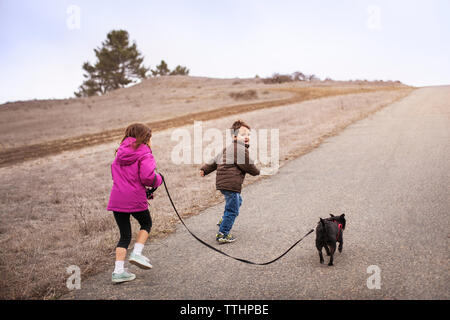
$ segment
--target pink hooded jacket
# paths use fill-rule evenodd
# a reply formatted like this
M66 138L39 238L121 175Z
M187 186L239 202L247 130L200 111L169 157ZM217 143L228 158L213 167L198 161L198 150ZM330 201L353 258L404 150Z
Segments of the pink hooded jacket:
M111 165L111 171L113 184L107 209L108 211L127 212L138 212L148 209L148 204L146 194L145 186L150 187L159 187L162 183L162 179L160 175L155 172L156 166L156 162L148 145L142 144L135 150L133 144L137 139L128 136L122 143L119 148L115 159Z

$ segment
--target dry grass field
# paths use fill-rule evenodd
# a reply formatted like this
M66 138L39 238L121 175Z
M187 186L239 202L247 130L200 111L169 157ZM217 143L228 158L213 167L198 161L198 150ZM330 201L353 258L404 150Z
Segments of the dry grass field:
M170 153L178 142L171 139L173 128L184 128L192 133L194 120L203 120L203 130L210 128L227 129L236 118L244 119L255 129L280 129L280 165L315 148L327 137L335 134L350 124L408 95L414 89L398 84L328 82L267 85L256 79L213 79L189 77L162 77L148 80L134 87L119 90L102 97L51 101L33 101L12 103L0 106L0 129L2 158L12 150L22 151L37 145L49 145L48 149L38 156L31 156L27 153L4 163L0 168L0 249L0 299L55 299L66 291L66 268L71 265L80 266L83 278L105 270L113 270L115 244L118 240L118 230L111 214L105 210L112 184L109 166L113 159L123 128L130 123L137 121L153 124L154 132L152 139L153 150L160 172L164 173L174 201L183 216L188 217L221 200L220 192L215 191L215 174L202 179L198 174L199 164L173 164ZM157 193L150 207L154 224L149 241L157 241L174 230L177 219L162 188ZM237 98L233 93L245 92L254 89L257 94L249 94L251 100ZM246 177L246 185L269 177ZM106 131L105 140L89 142ZM70 144L77 140L86 142L80 146ZM134 231L138 225L133 221ZM61 144L68 147L58 149ZM22 160L28 155L30 160Z

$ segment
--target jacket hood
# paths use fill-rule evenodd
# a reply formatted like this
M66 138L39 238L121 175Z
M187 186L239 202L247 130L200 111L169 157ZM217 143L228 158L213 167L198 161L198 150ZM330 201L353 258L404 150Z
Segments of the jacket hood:
M151 149L146 145L142 144L135 150L133 143L137 140L131 137L127 137L122 143L117 151L116 160L119 165L127 166L131 165L137 161L143 156L148 153L151 153Z

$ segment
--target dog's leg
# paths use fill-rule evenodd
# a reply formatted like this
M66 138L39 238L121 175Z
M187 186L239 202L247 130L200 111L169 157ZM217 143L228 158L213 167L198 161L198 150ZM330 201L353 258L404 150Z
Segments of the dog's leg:
M330 251L328 246L326 245L324 246L327 256L330 256Z
M341 235L338 248L339 252L341 253L343 249L343 236Z
M322 252L322 244L321 244L317 242L316 243L316 247L319 253L320 263L323 264L324 264L324 260Z
M333 256L335 252L336 248L336 243L331 243L329 244L330 250L330 260L328 266L333 266Z

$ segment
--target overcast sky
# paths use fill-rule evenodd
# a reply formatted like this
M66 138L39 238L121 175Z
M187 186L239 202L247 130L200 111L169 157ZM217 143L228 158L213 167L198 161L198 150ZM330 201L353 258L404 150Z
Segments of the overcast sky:
M399 80L407 84L419 86L450 84L450 0L338 0L303 1L263 0L163 0L159 1L115 0L0 0L0 103L19 100L73 97L83 79L82 63L86 61L95 62L93 49L101 45L109 31L116 29L126 29L145 57L144 64L153 68L164 58L171 69L179 64L189 67L191 75L223 78L269 76L274 73L290 73L297 71L340 80L363 79Z

